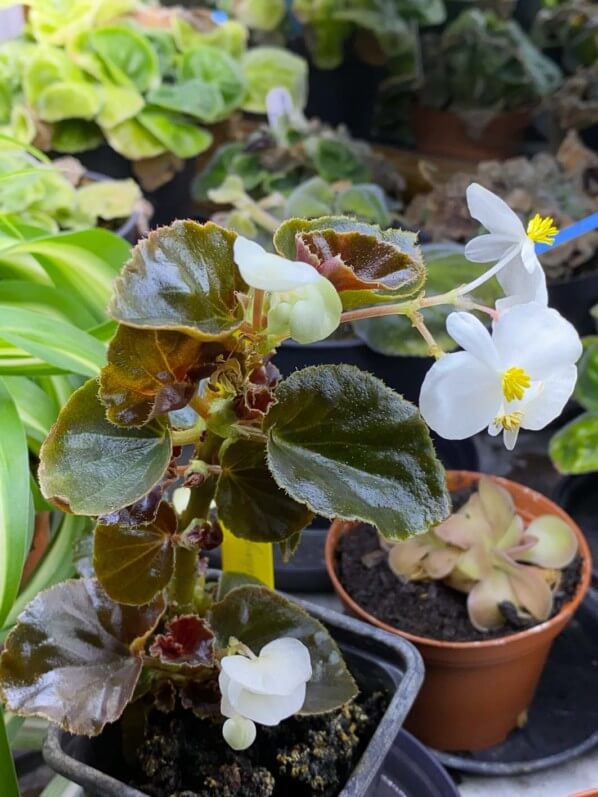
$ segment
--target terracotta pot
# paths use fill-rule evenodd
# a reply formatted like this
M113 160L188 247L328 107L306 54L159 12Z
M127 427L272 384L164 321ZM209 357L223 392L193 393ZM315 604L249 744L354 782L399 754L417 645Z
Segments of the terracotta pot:
M589 586L591 573L591 558L587 543L580 529L562 509L541 494L509 480L493 476L497 483L506 488L513 497L518 512L527 524L535 517L545 514L557 514L570 524L578 539L580 553L583 559L581 580L574 598L563 606L553 618L530 629L504 637L472 642L449 642L416 636L389 625L370 614L354 601L341 584L336 573L336 551L340 537L356 524L335 520L329 531L325 550L327 568L336 592L349 612L379 627L407 638L418 648L425 662L426 672L424 684L406 723L406 728L431 747L445 751L480 750L500 743L522 718L533 697L552 643L568 622L581 602ZM458 490L478 481L481 474L467 471L448 471L449 489Z
M472 138L463 119L454 112L414 105L411 120L417 149L423 152L441 156L446 156L471 161L504 159L519 153L524 133L530 122L530 113L527 109L497 113L482 130L479 138Z
M35 520L34 531L30 550L24 568L21 580L21 586L24 586L29 579L43 555L47 549L50 542L50 512L40 512L35 514Z
M570 797L598 797L598 787L581 792L578 792L574 794L570 795Z

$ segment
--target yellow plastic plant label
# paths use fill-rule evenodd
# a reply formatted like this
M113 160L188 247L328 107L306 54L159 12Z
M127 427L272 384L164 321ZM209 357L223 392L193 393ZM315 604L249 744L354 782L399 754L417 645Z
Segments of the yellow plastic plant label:
M271 543L258 543L236 537L227 529L223 527L222 560L222 567L223 571L243 573L254 577L270 588L274 588L274 576L273 549Z

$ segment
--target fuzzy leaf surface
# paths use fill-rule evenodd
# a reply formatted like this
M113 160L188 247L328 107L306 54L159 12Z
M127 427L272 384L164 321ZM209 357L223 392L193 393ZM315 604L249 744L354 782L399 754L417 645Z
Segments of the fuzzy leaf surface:
M294 373L278 386L275 394L277 402L265 418L269 467L277 483L298 501L305 503L315 512L329 518L340 517L373 523L386 538L399 539L425 531L445 519L451 511L444 470L436 455L428 430L416 407L405 400L373 376L348 365L311 367Z
M242 310L235 293L248 290L233 259L233 247L236 235L210 222L204 225L191 221L176 221L170 226L154 230L134 248L131 258L116 281L114 295L109 311L113 318L129 326L142 328L178 330L201 340L212 340L226 337L241 324Z
M236 536L256 542L281 542L304 528L313 519L313 514L303 503L298 503L277 485L267 466L265 445L259 441L249 440L236 440L228 444L220 459L222 472L219 478L215 497L220 521Z

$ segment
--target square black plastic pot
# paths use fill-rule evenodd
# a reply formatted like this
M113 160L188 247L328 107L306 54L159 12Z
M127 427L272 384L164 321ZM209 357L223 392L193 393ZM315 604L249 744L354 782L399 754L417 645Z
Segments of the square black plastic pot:
M325 624L341 648L349 666L361 688L369 691L384 688L392 697L384 715L358 763L338 797L373 797L382 772L383 763L421 686L424 673L423 662L418 652L408 641L326 608L298 600L315 618ZM88 792L99 797L147 797L145 793L126 784L113 775L118 756L113 739L105 738L105 734L95 739L74 736L52 727L44 743L43 754L47 764L60 774L80 785Z

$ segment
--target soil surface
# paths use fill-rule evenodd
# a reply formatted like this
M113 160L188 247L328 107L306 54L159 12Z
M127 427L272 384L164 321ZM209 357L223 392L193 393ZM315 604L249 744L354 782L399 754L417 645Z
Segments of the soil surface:
M506 620L505 626L493 632L480 632L471 625L466 610L466 595L438 581L421 581L404 583L391 572L384 555L377 554L380 549L377 533L373 527L361 524L340 538L337 554L337 570L340 581L350 596L368 612L384 622L412 634L445 641L478 641L509 635L538 624L518 617L512 605L504 604L501 608ZM581 573L581 557L577 556L573 562L562 571L561 583L555 595L552 617L557 614L563 604L575 594ZM456 510L468 497L465 491L463 495L453 495L453 505Z
M334 797L342 789L384 713L388 701L384 694L379 692L369 695L360 694L353 703L329 714L313 717L294 717L273 728L259 726L255 743L247 751L235 752L223 741L220 723L195 717L192 712L179 710L167 715L155 710L150 716L145 739L138 751L138 758L143 774L136 785L154 797Z

